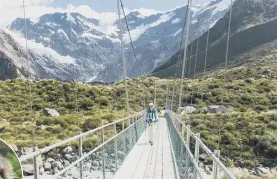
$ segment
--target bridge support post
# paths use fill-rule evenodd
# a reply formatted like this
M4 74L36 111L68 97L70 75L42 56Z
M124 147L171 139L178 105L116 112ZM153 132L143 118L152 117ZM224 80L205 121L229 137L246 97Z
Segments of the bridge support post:
M166 83L167 87L167 91L166 100L166 109L168 109L168 101L169 93L169 89L168 80Z
M186 136L186 141L189 148L190 146L190 135L189 128L190 130L190 125L187 125Z
M156 100L156 81L154 79L154 103L155 107L157 107Z
M34 170L34 179L39 179L39 171L38 160L38 156L40 155L38 155L33 158Z
M83 153L83 138L81 138L83 137L79 138L79 145L78 147L79 151L79 157L82 157ZM83 179L83 161L80 161L80 167L79 165L80 169L80 179Z
M198 167L199 155L199 144L197 140L195 140L195 153L194 158L195 156L195 161ZM199 139L200 137L200 133L196 133L196 135Z
M218 170L218 166L214 160L213 161L213 166L212 171L213 175L213 179L218 179L218 175L219 171ZM219 158L220 156L220 150L215 150L214 152L217 157Z
M107 178L105 176L105 151L103 146L102 149L102 163L103 175L103 179ZM101 132L101 141L103 144L105 140L104 139L104 130L102 127Z
M117 143L117 139L115 139L114 147L115 155L115 168L117 172L118 166L118 156ZM116 124L114 124L114 133L116 136L117 133Z
M171 105L171 112L173 109L174 101L174 97L175 93L174 95L175 91L175 80L174 82L172 94Z

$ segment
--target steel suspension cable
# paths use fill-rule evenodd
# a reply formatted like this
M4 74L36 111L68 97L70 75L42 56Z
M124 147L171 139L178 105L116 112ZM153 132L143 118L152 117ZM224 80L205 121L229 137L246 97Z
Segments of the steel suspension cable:
M182 55L182 53L181 53L183 46L184 34L187 20L188 12L188 5L186 5L186 10L184 18L184 22L182 28L181 35L181 39L179 49L179 53L177 57L177 62L178 60L179 58L181 63L182 59L181 61ZM174 84L173 88L172 97L171 105L171 109L172 111L174 101L173 98L174 100L175 86L175 82L173 79L173 84ZM177 64L179 63L174 64L176 65L176 69L174 75L175 78L179 77L176 75L178 74L180 69L181 69L179 65Z
M120 0L121 7L123 14L126 26L128 33L129 38L133 53L137 66L139 70L141 81L141 83L143 87L143 94L145 94L146 89L144 88L146 88L144 84L143 75L143 74L139 61L138 63L137 53L136 53L134 45L130 31L129 25L126 15L124 8L124 6L122 0ZM145 95L143 95L144 107L145 109L146 102Z
M193 78L195 78L196 74L196 70L198 57L198 53L199 43L199 38L201 37L198 37L196 47L195 60L194 69Z
M188 5L186 5L186 10L184 23L182 27L181 35L181 39L179 49L179 54L178 56L181 62L182 53L181 53L183 45L184 35L186 25L188 12ZM175 75L173 76L177 77L178 69L179 71L179 67L176 62L176 68Z
M195 79L196 73L197 62L198 54L199 42L199 38L201 37L198 37L196 44L195 60L194 67L193 78L195 81L196 77ZM192 89L191 95L192 93L191 102L191 106L193 102L193 96L194 92Z
M190 29L189 30L191 18L191 7L192 5L191 0L188 0L188 16L186 24L186 35L185 39L184 56L182 68L181 80L179 96L178 113L180 116L180 111L182 100L182 94L184 82L184 76L186 60L187 52L188 36Z
M75 109L76 117L78 117L79 109L78 102L77 85L77 79L75 66L76 60L77 59L73 57L73 79L72 79L74 86L74 91L75 105ZM73 46L75 47L77 46L73 43L72 32L72 25L71 20L72 20L70 4L70 0L68 0L68 17L69 23L70 35L69 39ZM80 120L77 120L78 128L80 125ZM79 130L75 132L78 134L81 132Z
M192 55L193 51L193 42L191 42L190 47L191 47L190 52L190 56L187 58L189 58L188 67L188 76L187 80L188 78L187 83L187 85L185 89L185 90L189 95L189 88L188 90L189 86L189 82L188 79L189 81L190 76L191 64L193 53ZM186 97L186 101L185 105L187 106L188 102L188 97Z
M188 80L190 78L191 68L191 64L193 53L193 41L191 44L191 49L189 58L189 62L188 75Z
M210 26L208 25L207 37L206 42L206 46L205 55L204 64L203 75L203 79L205 79L206 75L206 70L207 60L208 52L209 42L210 30ZM203 102L204 90L201 95L201 104Z
M28 39L27 24L26 13L25 0L23 0L22 4L23 6L24 22L25 40L25 48L27 59L28 76L27 81L28 79L29 97L30 111L32 123L32 138L33 152L37 151L36 150L36 122L37 120L35 115L33 115L33 102L32 93L31 78L31 74L30 63L28 47ZM33 158L34 168L34 178L37 179L38 177L38 166L39 168L36 157Z
M27 64L28 76L27 80L28 79L29 96L30 107L30 111L32 114L33 109L32 98L32 93L31 80L30 63L28 47L28 37L27 26L26 11L25 4L25 0L23 0L23 7L24 19L24 23L25 39L25 50L27 57Z
M226 74L228 62L229 50L230 34L231 29L232 13L233 0L231 0L230 11L229 16L228 29L227 38L226 47L225 62L224 68L223 81L223 85L224 85L222 89L222 91L226 84ZM223 95L222 97L222 101L221 102L223 106Z
M126 64L124 48L123 36L122 27L121 17L120 6L120 0L117 0L118 16L119 20L120 32L119 37L120 35L121 45L121 54L123 66L123 74L125 89L126 99L126 103L127 113L129 117L130 115L129 98L128 90L127 79L127 73ZM129 119L129 126L131 122Z
M194 66L193 79L195 79L196 75L196 71L198 56L199 42L199 40L201 36L200 35L197 39L196 45L195 60ZM201 12L204 8L203 7L203 0L201 0L201 10L200 10ZM192 106L193 100L193 92L192 90L191 104Z
M231 4L229 10L229 18L228 25L227 38L226 47L225 62L223 76L222 93L223 94L224 93L224 89L226 85L226 75L228 62L229 52L230 35L231 31L232 14L233 4L233 0L231 0ZM219 139L217 142L217 147L218 151L220 149L221 133L223 129L224 128L220 128L218 131L218 135ZM224 97L222 94L221 98L221 105L224 105ZM222 121L221 117L219 123L220 121L219 127L223 126L222 125ZM228 95L227 91L226 90L226 95ZM228 113L229 115L230 118L230 113Z
M142 75L142 71L139 64L137 57L137 56L133 42L130 31L129 24L127 20L126 14L124 8L122 0L120 0L121 7L123 14L126 26L128 33L128 37L129 35L130 42L133 52L135 59L136 62L140 72L140 75Z
M172 94L171 107L171 112L173 109L174 102L174 98L175 96L174 97L175 93L175 85L176 85L175 81L172 82L174 82Z

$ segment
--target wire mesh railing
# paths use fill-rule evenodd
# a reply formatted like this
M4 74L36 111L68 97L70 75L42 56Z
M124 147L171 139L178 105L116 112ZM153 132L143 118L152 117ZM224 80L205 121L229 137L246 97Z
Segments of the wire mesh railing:
M168 112L167 112L165 117L166 117L168 128L170 134L173 156L176 164L177 170L176 174L178 179L196 179L201 178L199 179L204 179L201 174L192 154L188 146L185 142L182 136L173 122L173 121Z
M107 179L111 179L122 164L129 153L137 142L139 138L144 131L146 126L144 120L139 120L130 126L113 137L106 141L89 153L54 176L60 179L66 178L67 179L79 178L88 179L92 178ZM80 168L78 163L82 162L83 168L83 172L80 172ZM82 177L79 175L82 173Z
M191 131L189 126L186 126L171 110L167 110L165 115L168 125L175 162L177 166L177 177L181 179L205 179L203 173L198 166L198 161L200 148L211 158L213 162L213 166L212 177L214 179L220 179L219 170L223 171L223 176L224 176L230 179L237 179L225 166L219 159L217 155L220 151L215 151L213 152L201 141L199 132L196 134ZM195 142L194 150L194 156L191 152L190 147L190 141L191 137ZM183 135L186 133L186 140Z
M51 173L48 172L47 178L68 179L90 179L94 178L103 179L111 179L122 164L126 157L138 140L141 135L145 130L146 124L142 117L143 111L126 118L118 120L113 122L70 138L60 142L36 151L25 156L21 156L20 161L23 162L29 160L37 160L40 158L48 158L49 150L54 159L59 160L61 165L68 161L65 166L56 166L59 162L51 162L55 170ZM68 154L63 153L62 148L76 141L78 142L78 155L72 151ZM84 143L91 138L97 138L101 141L95 146L84 149ZM37 179L41 174L38 168L34 167L34 178Z

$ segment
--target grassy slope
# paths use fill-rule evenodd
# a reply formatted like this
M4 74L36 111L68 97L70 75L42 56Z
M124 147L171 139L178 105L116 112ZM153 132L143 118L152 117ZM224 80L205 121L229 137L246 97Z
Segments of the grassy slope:
M277 83L275 79L275 67L265 65L270 63L263 63L253 66L248 66L244 68L235 68L228 70L226 83L223 83L221 71L210 74L210 77L197 79L186 80L185 84L191 84L191 89L184 91L184 96L183 103L192 101L198 110L209 105L220 104L223 96L224 104L228 107L230 114L207 115L201 114L192 114L183 118L191 125L193 130L201 133L204 140L212 149L216 149L219 141L222 154L230 157L234 160L225 160L229 165L246 166L254 166L260 163L264 163L265 158L271 158L273 163L277 163L275 159L277 156L277 141L275 136L277 135L277 116L275 111L277 110ZM75 110L75 98L73 84L58 82L54 80L43 80L32 84L32 90L33 108L35 112L32 117L29 112L28 87L27 83L22 80L17 79L0 82L0 114L2 122L0 125L1 132L0 137L19 146L31 146L32 119L36 118L36 141L39 146L44 146L77 134L80 130L85 131L122 117L126 115L124 87L122 82L114 85L106 86L92 86L80 83L77 84L78 108L78 114ZM143 96L146 95L146 103L152 101L153 97L153 78L144 78L144 84L147 89L147 93L143 93L143 88L140 79L134 79L129 81L130 91L130 105L133 112L141 110L143 105ZM163 85L158 88L157 98L162 106L165 102L166 90L166 85L165 80L156 79L158 83ZM45 107L57 109L61 115L60 117L48 117L43 114L43 109ZM271 68L272 78L262 78L261 75L268 72ZM174 110L176 110L178 98L176 94L174 101ZM171 91L173 87L173 80L168 80ZM176 80L177 90L177 94L179 89L179 80ZM251 76L255 79L248 80ZM203 101L200 100L203 93ZM219 122L222 126L218 127Z
M125 105L125 97L123 82L110 86L92 86L80 83L77 84L77 98L78 113L75 109L76 105L75 100L74 85L70 83L64 83L53 80L42 80L31 85L32 89L32 101L33 113L30 113L30 108L28 88L27 82L19 79L14 80L9 80L0 82L0 118L2 122L0 125L1 132L0 137L19 146L31 146L32 142L31 137L34 121L36 119L36 141L39 146L44 146L75 135L81 131L85 131L103 124L126 116ZM129 81L130 89L130 106L133 113L143 109L143 88L138 80ZM43 114L43 108L52 108L57 110L62 115L59 117L48 117ZM153 95L153 78L147 80L147 94L146 92L147 104L151 99L151 92ZM165 85L160 88L166 89Z

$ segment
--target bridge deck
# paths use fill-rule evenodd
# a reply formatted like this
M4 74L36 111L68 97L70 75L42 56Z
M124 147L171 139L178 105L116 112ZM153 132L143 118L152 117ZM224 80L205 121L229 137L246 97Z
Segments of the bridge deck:
M142 135L138 142L134 147L127 157L117 173L114 178L117 179L175 179L174 168L171 152L170 146L169 135L167 126L165 118L161 118L158 123L153 126L154 136L154 144L152 147L148 142L148 134L147 129Z

